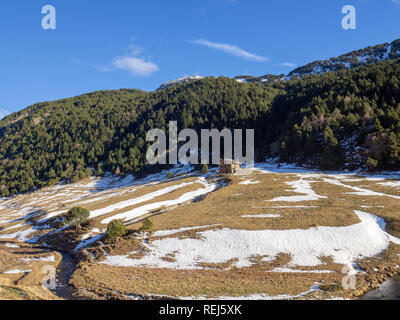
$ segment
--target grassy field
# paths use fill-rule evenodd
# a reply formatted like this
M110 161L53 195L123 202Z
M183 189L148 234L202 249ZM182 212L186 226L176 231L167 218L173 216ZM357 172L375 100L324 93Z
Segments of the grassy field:
M29 240L38 244L45 242L53 247L73 252L80 260L71 282L79 292L92 292L102 298L125 298L133 296L148 298L172 297L179 298L201 298L240 297L254 299L320 299L336 297L354 298L400 270L400 243L396 237L400 237L400 184L393 180L352 176L311 173L274 173L261 170L249 172L245 175L219 175L214 172L202 177L199 172L167 178L167 173L141 180L109 178L105 180L88 180L72 185L62 185L19 196L0 202L0 239L6 241ZM23 298L27 291L18 291L30 278L38 280L34 270L23 274L3 274L14 267L23 270L19 259L24 255L20 252L13 261L12 255L7 258L8 264L1 267L1 286L0 296ZM68 228L64 230L57 229L59 217L74 206L83 206L92 213L90 224L80 229ZM101 241L108 221L116 217L123 219L129 231L127 235L111 245ZM346 266L357 272L356 287L349 290L342 289L342 280L348 275L343 271ZM140 231L141 219L150 216L154 226L147 232Z
M398 235L399 208L400 200L383 195L375 196L364 196L349 194L353 190L327 182L322 175L270 174L253 173L250 177L230 176L230 184L209 195L201 201L181 206L158 216L153 217L154 227L145 238L146 248L141 248L143 240L134 236L106 249L105 255L125 256L132 259L141 259L150 253L148 248L152 243L167 239L201 239L203 231L228 229L237 230L282 230L301 229L305 230L323 226L332 227L345 227L360 223L358 216L354 214L355 210L365 211L383 217L387 223L386 229L393 235ZM370 278L364 274L358 276L357 290L345 291L338 289L344 276L342 272L344 265L336 263L330 256L320 256L320 264L313 266L288 266L291 262L291 256L283 253L266 262L261 255L252 257L252 265L239 268L234 266L237 260L233 259L220 263L209 263L202 261L195 265L200 269L190 270L179 270L175 268L122 266L97 263L86 265L73 276L73 283L79 287L94 288L105 282L115 291L124 292L128 295L214 298L223 296L240 297L271 297L279 295L287 295L282 297L296 297L318 284L323 290L307 294L312 298L318 293L321 297L344 296L348 297L363 292L367 285L373 285L376 270L387 269L395 272L400 261L398 257L399 247L393 244L384 253L392 253L383 260L379 259L362 258L356 263L370 272ZM286 184L298 180L309 181L313 189L322 199L291 202L270 200L281 197L304 196L291 190ZM386 187L376 184L382 181L369 181L361 177L364 183L355 183L355 178L347 178L340 182L352 186L375 187L374 191L389 194L396 194L392 187ZM174 263L176 252L171 252L161 259ZM98 248L93 248L99 261L104 260L104 254L98 254ZM112 275L112 284L106 282L102 275ZM172 234L158 235L164 230L174 230ZM242 184L247 181L258 182L253 184ZM140 225L131 227L137 230Z
M44 277L43 268L50 266L56 268L61 260L61 255L57 252L38 248L29 244L24 244L19 242L9 241L0 241L0 300L57 300L59 298L41 285Z

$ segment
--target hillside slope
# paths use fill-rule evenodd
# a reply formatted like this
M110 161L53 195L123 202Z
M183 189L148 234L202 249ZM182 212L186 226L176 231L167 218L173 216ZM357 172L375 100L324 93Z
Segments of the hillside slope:
M238 128L260 128L278 90L272 88L268 90L258 85L244 86L231 79L207 79L150 93L135 90L101 91L59 101L39 103L19 112L9 116L0 122L0 189L3 196L64 181L76 181L92 174L91 167L96 175L102 175L106 170L118 174L132 173L136 175L159 169L153 166L145 168L145 156L149 143L145 142L147 131L153 128L159 128L167 131L169 120L177 120L180 128L191 127L196 129L233 127Z
M386 43L375 46L370 46L359 50L353 51L343 55L325 60L318 60L299 67L293 70L286 75L274 75L268 74L263 76L257 77L249 75L238 76L234 78L239 82L250 83L255 83L268 84L272 82L283 80L289 80L295 77L301 78L308 75L321 74L329 72L347 69L353 69L362 66L370 65L382 61L399 58L400 56L400 38L390 43Z
M175 85L152 93L128 89L113 91L100 91L62 100L35 104L0 121L0 192L2 197L63 181L76 181L91 175L102 175L107 170L120 175L132 173L138 176L161 169L156 166L146 166L145 154L149 144L145 142L146 134L151 128L158 128L168 131L168 121L177 120L179 129L191 128L198 130L205 128L255 129L256 160L264 160L266 156L278 156L281 161L295 162L325 169L343 169L400 170L400 122L400 59L392 59L354 68L296 78L289 81L277 80L265 85L254 83L242 83L230 78L206 78Z
M400 38L391 43L387 43L358 50L327 60L319 60L298 68L289 73L287 77L295 77L293 76L301 77L313 74L320 74L332 71L354 68L390 59L395 59L400 57Z

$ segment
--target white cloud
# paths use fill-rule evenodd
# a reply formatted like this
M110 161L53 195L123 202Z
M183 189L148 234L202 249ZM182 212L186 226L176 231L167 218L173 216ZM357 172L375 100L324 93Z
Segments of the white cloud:
M131 49L132 54L136 56L141 54L144 50L141 46L138 46L134 44L131 44L129 47L130 51Z
M130 38L130 41L131 43L129 47L130 50L132 55L137 56L144 52L144 48L134 43L136 39L134 36Z
M154 63L140 55L144 52L144 48L140 46L133 43L135 39L133 36L130 40L129 53L126 55L116 57L107 65L99 65L91 63L86 63L76 59L72 62L78 64L88 65L93 68L100 72L112 72L117 70L121 70L125 71L129 73L133 76L149 76L160 70L159 67Z
M287 67L289 68L293 68L297 66L297 64L289 62L284 62L277 65L280 66Z
M117 69L128 71L131 75L138 76L148 76L158 71L159 71L159 67L155 64L151 62L148 62L140 58L132 56L124 56L115 58L112 62L112 66Z
M395 4L400 5L400 0L392 0L392 2L397 3Z
M77 59L73 59L72 62L74 64L86 66L90 66L88 67L98 70L96 71L106 72L110 72L114 70L112 68L108 66L98 65L91 62L81 61L83 60Z
M189 41L192 43L204 46L218 50L229 54L234 56L243 58L246 60L258 62L264 62L268 61L268 58L251 53L237 46L229 44L217 43L213 42L203 39L197 39L199 40Z
M111 67L107 66L96 66L98 65L92 67L101 72L111 72L114 70Z

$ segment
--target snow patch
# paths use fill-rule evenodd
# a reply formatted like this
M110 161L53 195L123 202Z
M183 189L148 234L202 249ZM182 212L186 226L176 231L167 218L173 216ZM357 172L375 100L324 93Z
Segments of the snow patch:
M249 185L258 184L261 182L257 181L248 180L240 183L238 184L240 185Z
M278 214L259 214L257 215L242 215L243 218L278 218L282 216Z
M224 229L218 230L209 230L198 233L199 239L185 238L187 239L169 238L154 241L147 246L151 251L139 259L130 259L129 255L119 256L109 256L101 263L110 265L119 266L182 269L202 269L197 263L223 263L237 258L234 266L241 268L253 265L251 258L256 255L263 257L263 261L272 261L280 253L291 254L292 260L288 266L316 266L320 264L319 256L331 256L336 264L353 265L357 259L374 256L387 249L391 241L400 245L400 240L386 233L384 229L385 225L384 220L371 214L360 211L354 211L361 221L357 224L345 227L322 227L303 230L263 230L257 231ZM161 258L169 254L174 254L174 261L165 261Z
M300 180L287 182L285 183L292 187L293 190L289 190L292 192L298 193L300 194L304 194L304 196L286 196L278 197L267 201L274 202L297 202L310 201L314 201L327 198L328 197L318 195L312 188L311 183L316 181L309 181L303 180L302 176Z
M32 272L32 270L23 270L17 269L13 269L11 270L10 270L6 272L3 273L6 274L13 274L28 273Z
M178 198L174 200L169 200L158 202L151 203L128 211L121 213L105 219L100 222L106 224L115 219L121 219L125 221L128 221L146 214L152 211L163 207L167 207L184 203L192 200L198 197L209 193L215 190L218 186L214 183L209 183L203 178L199 178L196 182L204 185L204 187L194 191L188 192L182 195Z
M53 256L44 257L36 258L22 258L21 260L25 262L29 262L33 261L40 262L54 262L55 260L54 254Z

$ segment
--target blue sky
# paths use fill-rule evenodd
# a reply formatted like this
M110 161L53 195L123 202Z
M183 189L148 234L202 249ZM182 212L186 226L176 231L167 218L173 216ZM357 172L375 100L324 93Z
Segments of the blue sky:
M53 100L102 89L137 88L150 91L155 89L163 82L189 75L235 76L247 74L256 75L288 73L295 65L299 66L317 59L324 59L367 46L392 41L400 36L400 0L302 0L198 0L145 0L84 1L70 0L3 0L0 4L0 108L13 112L40 101ZM345 30L341 28L342 7L349 4L357 8L357 30ZM57 30L42 30L42 6L51 4L56 8Z

